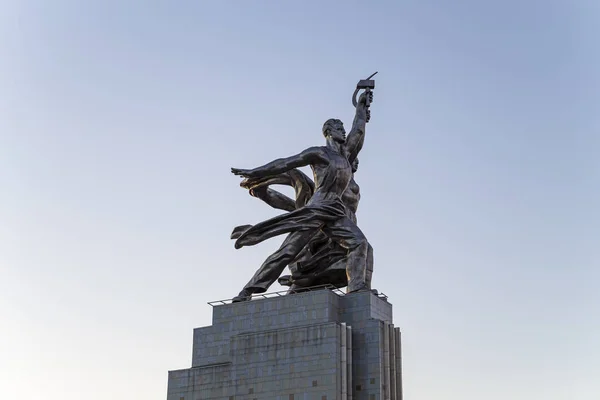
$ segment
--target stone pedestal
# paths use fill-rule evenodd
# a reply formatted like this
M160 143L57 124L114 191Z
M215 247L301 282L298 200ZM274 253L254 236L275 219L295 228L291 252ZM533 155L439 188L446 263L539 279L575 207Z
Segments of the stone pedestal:
M344 295L326 289L310 292L253 300L249 302L214 305L212 326L194 329L192 368L169 372L167 400L246 400L387 400L402 400L400 329L392 325L392 306L388 301L369 292L362 292Z

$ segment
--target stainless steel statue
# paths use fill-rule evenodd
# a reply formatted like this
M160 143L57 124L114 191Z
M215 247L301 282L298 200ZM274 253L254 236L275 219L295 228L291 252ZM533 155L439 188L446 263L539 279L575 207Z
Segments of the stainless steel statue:
M347 137L342 122L336 119L327 120L323 126L326 145L321 147L312 147L292 157L278 159L261 167L249 170L232 168L232 173L246 178L240 185L250 190L252 195L261 199L271 206L288 212L257 224L236 227L232 234L236 248L257 244L269 238L286 233L287 237L277 251L268 258L233 301L250 300L252 294L265 292L280 276L288 264L293 275L280 278L280 283L290 286L294 289L321 284L331 284L338 287L348 286L348 292L369 290L373 266L373 250L356 224L356 212L361 193L353 177L358 165L357 156L363 146L366 124L370 118L370 105L373 99L374 81L370 79L374 74L366 80L360 81L353 95L356 112L352 128ZM274 183L292 186L297 194L294 200L270 188ZM310 165L314 175L314 182L296 168ZM361 88L365 90L356 102L356 96Z

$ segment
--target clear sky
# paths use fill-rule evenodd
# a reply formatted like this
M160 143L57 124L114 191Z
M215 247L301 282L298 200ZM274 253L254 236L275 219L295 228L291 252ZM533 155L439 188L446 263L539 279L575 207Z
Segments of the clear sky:
M244 192L229 167L250 168L322 143L321 126L326 119L337 116L351 125L354 110L349 99L357 81L378 70L375 97L357 179L362 191L358 222L375 249L374 287L390 296L396 325L403 330L405 399L412 400L597 400L600 396L600 160L600 4L597 0L411 1L280 1L2 0L0 8L0 399L165 399L168 370L190 367L192 328L211 324L208 301L233 297L281 239L273 239L256 247L235 250L228 236L233 226L265 219L278 213Z

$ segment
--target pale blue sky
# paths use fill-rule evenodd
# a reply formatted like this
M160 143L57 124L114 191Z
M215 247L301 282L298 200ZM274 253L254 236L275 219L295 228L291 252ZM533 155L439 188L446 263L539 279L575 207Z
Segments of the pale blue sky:
M230 166L249 168L323 142L320 130L325 119L336 116L350 124L354 112L349 98L357 81L378 69L375 99L357 180L363 190L358 222L375 249L374 287L390 295L396 324L403 330L405 398L409 400L595 400L600 398L600 248L600 72L600 3L594 0L418 1L260 1L2 1L0 8L0 399L165 399L168 370L190 366L192 328L210 324L211 309L205 302L234 296L281 239L236 251L228 237L232 226L260 221L277 213L238 188L239 179L229 173Z

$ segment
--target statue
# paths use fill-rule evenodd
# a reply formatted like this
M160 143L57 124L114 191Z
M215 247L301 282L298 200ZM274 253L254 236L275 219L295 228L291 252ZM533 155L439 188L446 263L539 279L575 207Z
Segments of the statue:
M372 249L356 223L355 213L359 198L357 183L352 179L358 165L357 156L363 145L366 125L370 117L369 108L373 98L374 81L370 80L373 75L369 79L360 81L353 96L356 113L352 128L347 138L342 121L331 118L322 126L327 145L321 147L312 147L294 156L278 159L263 166L249 170L232 168L232 173L246 178L241 185L250 189L251 194L262 199L272 206L289 212L256 224L237 227L231 235L236 239L235 248L257 244L267 239L285 233L289 234L278 250L267 259L234 300L234 302L250 300L253 293L263 293L277 280L288 264L292 272L292 284L295 270L330 269L332 265L342 263L344 268L332 268L333 273L324 277L334 280L333 284L340 286L347 284L347 292L370 290L370 277L372 270ZM278 183L291 185L296 191L296 202L267 186ZM314 183L296 167L310 166L314 174ZM357 102L355 97L360 89L366 89ZM340 279L340 269L347 279Z
M344 287L348 284L345 265L346 251L320 231L303 249L292 264L288 265L293 275L281 276L278 280L281 285L290 287L289 293L297 292L304 287L323 285L331 285L337 287ZM300 170L295 169L277 176L264 179L246 179L239 185L249 190L251 195L260 199L272 207L286 211L292 211L305 205L314 191L314 182ZM356 214L360 198L360 188L354 179L354 175L342 196L342 201L345 205L348 217L356 224ZM373 249L369 243L367 253L366 282L368 288L370 288L373 268ZM286 185L294 188L296 196L295 201L268 186L276 184ZM237 239L243 231L249 229L252 225L244 225L234 228L230 239ZM358 157L352 164L353 175L358 168Z

